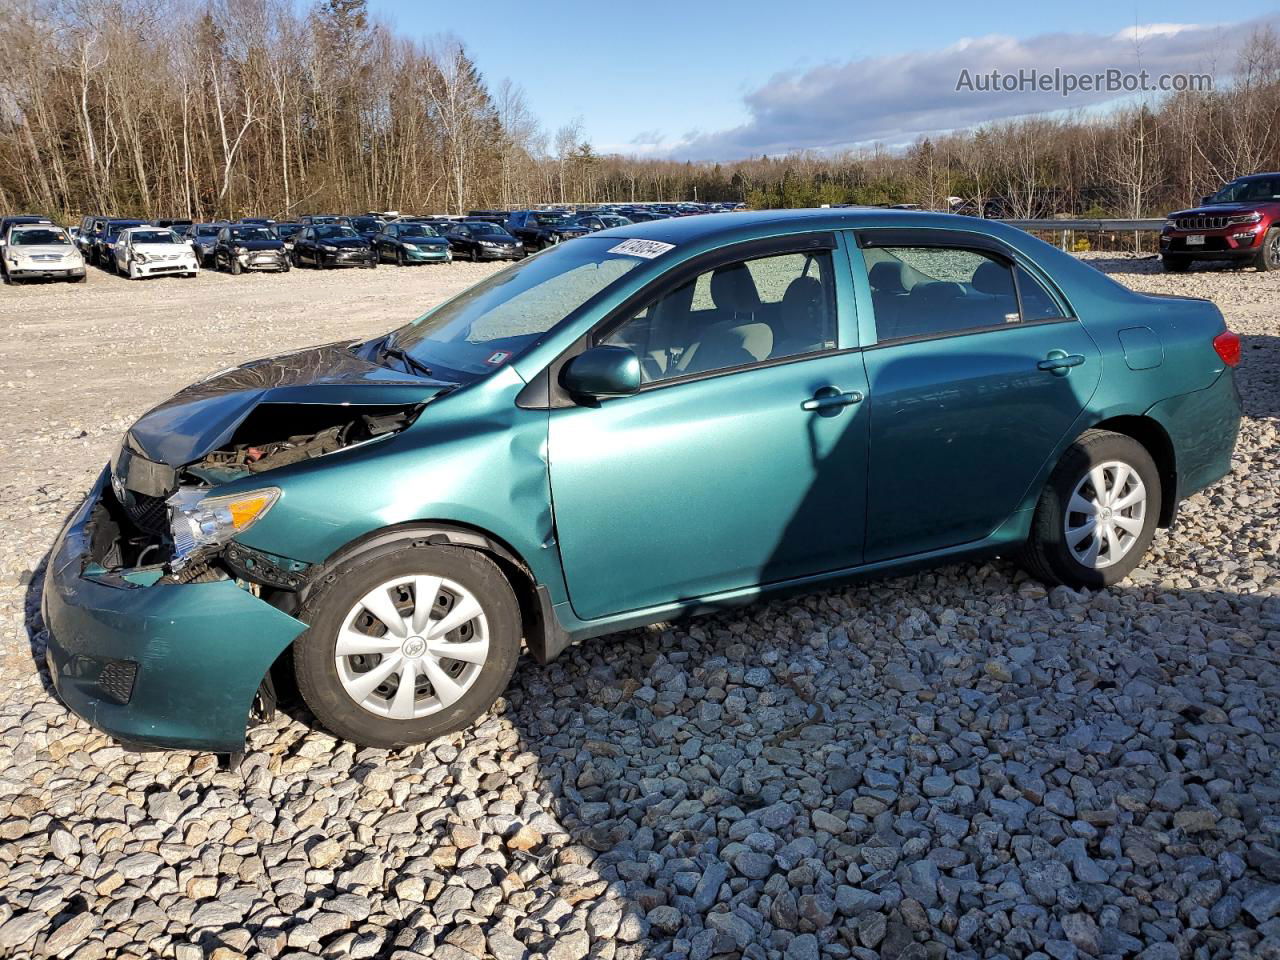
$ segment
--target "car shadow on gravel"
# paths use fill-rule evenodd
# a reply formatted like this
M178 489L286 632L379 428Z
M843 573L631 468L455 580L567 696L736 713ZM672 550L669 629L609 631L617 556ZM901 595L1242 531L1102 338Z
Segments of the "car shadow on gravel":
M1131 955L1155 943L1225 952L1232 942L1257 945L1261 922L1240 905L1280 880L1280 854L1269 826L1280 809L1280 783L1269 761L1280 691L1280 598L1171 588L1148 576L1095 593L1045 589L1000 560L820 592L587 642L546 668L525 662L513 683L503 715L520 733L519 749L537 757L538 780L569 845L593 851L591 870L620 893L623 943L643 933L648 956L734 954L747 949L814 957L827 943L861 957L1063 953L1065 943L1097 943L1096 954ZM1178 921L1146 895L1157 888L1178 912Z
M1085 258L1081 261L1109 275L1142 275L1167 273L1162 266L1159 256L1154 255L1126 256L1111 257L1103 256ZM1254 267L1225 262L1203 261L1196 264L1191 271L1168 275L1178 277L1185 277L1199 273L1236 273L1250 275L1257 273Z

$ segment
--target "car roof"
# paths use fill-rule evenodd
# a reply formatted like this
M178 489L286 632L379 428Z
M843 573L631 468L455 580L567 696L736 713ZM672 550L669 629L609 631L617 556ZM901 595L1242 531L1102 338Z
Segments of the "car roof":
M927 228L965 230L1003 236L1013 228L987 220L953 214L865 207L751 211L726 218L710 214L633 223L601 231L593 236L646 239L681 245L723 236L728 240L739 239L739 235L754 236L810 230L835 230L871 227Z

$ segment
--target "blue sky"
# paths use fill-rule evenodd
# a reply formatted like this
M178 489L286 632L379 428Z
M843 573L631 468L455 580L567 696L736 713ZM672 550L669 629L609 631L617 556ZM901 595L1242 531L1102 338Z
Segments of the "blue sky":
M1090 72L1111 66L1160 72L1212 72L1222 79L1232 66L1234 48L1254 24L1280 21L1274 1L1236 0L1229 5L1181 0L1135 3L933 2L860 4L822 0L757 0L618 3L563 0L446 3L412 0L371 0L372 10L402 33L424 39L450 33L463 41L492 86L507 76L524 88L531 108L548 131L579 116L597 152L645 153L700 160L801 148L831 149L871 141L906 143L918 134L1028 113L1095 106L1110 95L956 94L958 71L1038 67Z

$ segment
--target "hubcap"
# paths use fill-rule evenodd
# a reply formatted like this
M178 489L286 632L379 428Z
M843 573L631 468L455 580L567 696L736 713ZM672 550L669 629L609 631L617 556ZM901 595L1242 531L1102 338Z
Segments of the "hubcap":
M1269 260L1272 265L1280 266L1280 235L1276 235L1269 244L1268 253Z
M1087 568L1102 569L1119 562L1133 547L1143 530L1147 497L1145 487L1137 471L1122 461L1109 461L1091 468L1077 484L1065 510L1064 531L1067 545L1075 559Z
M463 696L481 674L487 658L490 634L484 610L471 592L453 580L427 575L409 575L382 583L362 597L346 615L335 644L335 663L340 681L347 694L364 709L376 715L399 720L421 719L449 706Z

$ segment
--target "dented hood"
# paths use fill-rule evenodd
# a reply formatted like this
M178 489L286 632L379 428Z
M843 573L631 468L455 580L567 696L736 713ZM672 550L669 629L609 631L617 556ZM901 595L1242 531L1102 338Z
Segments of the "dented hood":
M226 443L239 425L257 405L265 403L377 405L424 402L453 384L415 376L373 363L354 354L348 344L333 344L255 361L222 372L186 388L142 416L128 432L128 445L148 460L177 467L193 462Z

